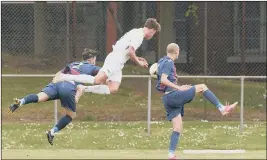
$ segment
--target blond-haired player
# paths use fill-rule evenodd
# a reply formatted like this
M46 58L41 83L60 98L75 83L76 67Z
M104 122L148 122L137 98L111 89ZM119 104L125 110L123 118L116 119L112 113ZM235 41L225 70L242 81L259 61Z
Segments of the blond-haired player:
M177 145L179 141L180 134L182 130L182 117L184 114L184 105L191 102L197 93L202 93L205 98L209 101L220 111L222 115L226 115L232 111L236 107L237 103L236 101L234 104L228 105L222 105L214 94L208 88L205 84L198 84L193 86L187 85L177 86L176 68L173 61L179 57L179 47L176 43L172 43L167 46L166 53L167 51L167 56L165 56L158 61L157 74L156 72L157 78L157 82L156 89L163 93L162 99L166 110L167 116L167 120L172 121L173 127L173 131L170 138L169 155L168 154L169 159L177 159L174 153Z

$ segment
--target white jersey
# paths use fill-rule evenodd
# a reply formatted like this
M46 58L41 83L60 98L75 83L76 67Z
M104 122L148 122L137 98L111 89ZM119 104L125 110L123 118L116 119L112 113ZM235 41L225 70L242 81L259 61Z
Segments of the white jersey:
M118 52L123 52L131 46L136 50L140 47L143 41L144 37L143 27L138 29L133 29L128 32L117 41L115 45L113 45L113 51Z
M117 41L115 45L113 45L113 51L107 56L110 57L114 57L115 60L116 58L117 63L125 63L129 60L128 51L129 47L131 46L136 50L140 47L143 41L144 37L144 35L143 28L139 28L137 29L133 29L128 32L124 35Z
M107 75L108 79L108 80L112 81L121 82L122 76L122 70L124 66L124 65L129 59L129 54L128 50L131 45L136 51L139 47L140 47L143 41L144 37L143 27L138 29L133 29L120 38L113 47L113 52L109 53L105 60L103 67L100 69Z

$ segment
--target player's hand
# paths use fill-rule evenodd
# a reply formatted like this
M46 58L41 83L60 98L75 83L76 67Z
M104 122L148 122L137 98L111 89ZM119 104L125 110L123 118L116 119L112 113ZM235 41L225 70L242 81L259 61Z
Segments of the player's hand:
M148 68L148 63L145 61L139 61L139 64L141 67Z
M183 91L185 91L191 88L193 86L187 85L183 85L179 87L178 90Z
M189 89L193 86L190 85L182 85L182 87Z
M144 63L148 64L147 60L141 57L138 57L138 60Z

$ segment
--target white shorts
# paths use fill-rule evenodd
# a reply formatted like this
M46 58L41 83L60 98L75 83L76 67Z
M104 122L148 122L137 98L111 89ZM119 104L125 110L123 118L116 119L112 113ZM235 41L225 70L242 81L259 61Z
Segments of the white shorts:
M112 81L121 83L122 77L122 72L121 70L113 71L105 67L103 67L99 70L102 71L107 75L109 81Z
M121 84L122 76L122 70L124 66L124 65L129 58L128 57L125 53L121 52L116 52L112 51L114 52L109 53L105 60L103 67L99 70L102 71L107 75L108 79L108 80L113 81L120 82Z
M121 82L122 78L122 69L123 67L121 62L120 64L119 58L118 56L110 55L109 55L106 57L103 67L99 70L102 71L107 75L108 79L108 80L112 81Z

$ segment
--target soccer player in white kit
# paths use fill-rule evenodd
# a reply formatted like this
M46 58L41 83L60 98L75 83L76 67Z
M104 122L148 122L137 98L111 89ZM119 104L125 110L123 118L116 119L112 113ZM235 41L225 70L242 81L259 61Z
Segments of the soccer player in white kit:
M126 62L130 59L138 65L142 67L148 67L147 61L144 58L136 56L135 51L140 47L142 43L144 38L147 40L151 39L155 33L160 32L161 28L160 24L158 23L156 19L152 18L148 18L145 23L143 28L137 28L133 29L128 32L117 41L115 45L113 45L113 52L109 53L105 60L104 65L95 77L87 75L73 75L58 73L53 80L54 83L60 81L74 81L82 83L87 83L95 85L93 86L86 86L80 85L84 92L88 92L100 94L105 94L116 93L118 90L121 82L122 76L122 70ZM100 85L106 83L107 81L107 85Z

